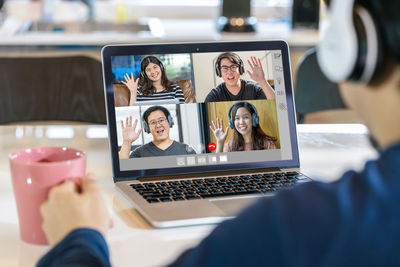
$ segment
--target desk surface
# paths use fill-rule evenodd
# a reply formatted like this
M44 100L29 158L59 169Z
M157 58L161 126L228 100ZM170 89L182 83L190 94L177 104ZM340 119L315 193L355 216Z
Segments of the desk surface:
M99 180L102 190L105 194L107 205L112 215L115 225L110 231L107 237L111 252L111 260L114 266L132 266L132 262L137 266L156 266L164 264L172 260L184 250L195 245L216 226L211 225L165 229L152 229L149 225L116 191L113 184L108 144L105 126L59 126L0 126L0 211L0 266L33 266L40 257L50 247L31 245L20 241L17 215L12 188L7 156L12 151L32 146L48 145L53 146L61 145L79 148L87 152L87 165L88 171L95 173ZM359 125L299 125L298 130L300 154L302 168L317 176L319 180L330 181L334 180L345 170L351 168L360 169L366 160L376 157L375 151L370 147L364 126Z

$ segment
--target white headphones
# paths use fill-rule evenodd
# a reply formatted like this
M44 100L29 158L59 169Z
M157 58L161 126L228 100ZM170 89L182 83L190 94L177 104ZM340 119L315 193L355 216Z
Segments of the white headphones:
M331 16L330 21L321 42L317 48L317 56L318 62L324 74L333 82L341 82L347 80L358 81L362 83L369 83L372 79L379 68L378 67L382 53L378 37L378 30L372 17L365 7L354 5L355 0L333 0L331 8Z

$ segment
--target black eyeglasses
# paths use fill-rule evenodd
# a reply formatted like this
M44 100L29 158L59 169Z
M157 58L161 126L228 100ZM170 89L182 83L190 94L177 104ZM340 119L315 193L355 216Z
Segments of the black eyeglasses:
M238 70L239 66L240 65L234 64L230 66L225 66L225 65L220 67L220 70L225 73L229 71L230 69L232 72L236 72Z
M167 119L165 118L161 118L157 120L153 120L149 122L149 125L153 128L155 128L157 124L164 125L167 121Z

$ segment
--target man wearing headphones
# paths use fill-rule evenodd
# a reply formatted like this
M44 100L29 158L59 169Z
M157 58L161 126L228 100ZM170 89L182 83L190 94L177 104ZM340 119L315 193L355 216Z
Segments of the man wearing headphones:
M145 111L143 115L143 121L144 131L151 134L153 137L153 141L137 148L130 154L130 150L133 142L139 138L141 131L140 127L136 132L137 118L132 125L132 117L126 118L126 122L121 121L121 125L123 141L119 155L119 159L128 158L151 157L176 155L193 154L197 154L189 145L177 142L171 139L169 134L171 126L173 128L174 122L169 110L162 106L152 106Z
M300 185L289 191L281 191L275 197L264 198L245 210L234 219L223 222L196 247L185 252L170 266L399 266L400 258L398 251L400 244L400 48L400 1L366 0L333 0L331 8L331 24L327 29L326 36L317 50L321 68L329 78L340 83L341 92L348 106L358 113L367 126L379 152L378 159L367 162L362 172L348 171L335 183L312 182ZM60 200L55 196L65 195L70 185L65 184L55 188L53 196L42 208L45 225L44 230L54 243L68 236L40 262L39 266L61 263L68 259L75 263L89 263L89 258L109 266L107 246L100 234L107 231L107 223L94 225L89 222L63 229L63 233L52 234L58 226L56 218L64 218L69 202ZM87 247L93 249L84 253L81 248L72 243L84 234L88 235L85 239ZM87 246L89 232L78 227L89 227L96 230L91 233L91 243ZM100 212L105 208L100 204L90 207L91 212ZM108 217L103 215L103 221L108 223ZM70 195L79 194L71 191Z
M248 62L252 70L253 71L247 71L250 76L255 82L240 79L240 77L245 71L243 61L237 54L230 52L226 52L219 55L215 64L215 71L217 76L222 78L225 81L219 85L208 94L204 102L234 101L243 100L268 99L275 99L275 95L274 91L265 78L265 77L260 58L252 57Z

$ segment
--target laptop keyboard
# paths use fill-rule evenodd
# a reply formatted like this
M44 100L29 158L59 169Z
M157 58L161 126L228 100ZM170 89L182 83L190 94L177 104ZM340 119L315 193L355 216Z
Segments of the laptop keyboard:
M209 178L160 182L152 182L137 184L131 184L131 187L150 203L178 201L229 196L251 194L264 194L276 191L280 189L293 187L298 181L307 178L298 172L284 172L270 173L272 172L258 174Z

